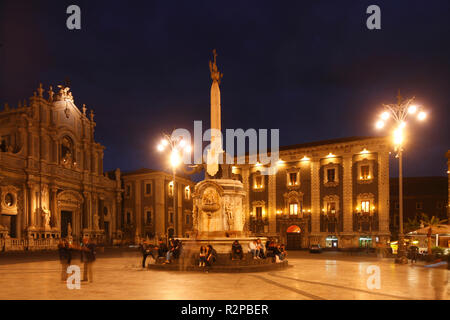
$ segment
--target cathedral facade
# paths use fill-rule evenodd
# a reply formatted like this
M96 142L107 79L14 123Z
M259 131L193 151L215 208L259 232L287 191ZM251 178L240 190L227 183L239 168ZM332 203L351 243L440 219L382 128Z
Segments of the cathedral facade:
M253 235L277 237L291 249L308 248L312 243L333 249L343 248L374 247L378 244L385 245L390 238L389 225L389 158L390 144L387 138L361 138L355 137L280 147L279 161L276 174L263 175L262 165L238 164L233 167L234 177L242 181L246 192L244 205L247 216L247 228Z
M94 140L95 123L93 110L88 115L85 105L80 109L75 105L73 96L68 87L61 86L54 93L51 86L46 95L41 84L29 101L19 102L18 108L12 108L7 105L0 113L0 239L15 239L16 246L25 246L42 241L53 242L62 237L72 237L77 240L84 236L96 237L101 242L117 236L117 224L121 207L122 196L120 170L106 176L103 171L103 154L105 147ZM27 245L24 241L31 241Z

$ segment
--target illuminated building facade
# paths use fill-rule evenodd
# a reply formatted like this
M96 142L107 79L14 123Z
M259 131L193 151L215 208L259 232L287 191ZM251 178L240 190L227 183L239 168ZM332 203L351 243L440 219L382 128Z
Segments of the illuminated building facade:
M121 210L121 186L119 169L107 176L103 171L103 157L104 147L94 140L95 123L93 110L87 115L84 104L81 110L75 105L73 96L68 87L61 86L57 93L50 87L46 98L41 84L29 101L19 102L18 108L10 108L7 104L0 114L0 238L5 246L15 249L26 249L54 247L60 237L71 237L77 241L83 236L95 237L100 241L108 241L116 236L118 214Z
M129 238L133 239L136 235L142 238L147 238L171 237L175 236L182 237L186 236L188 232L192 230L192 193L194 189L194 182L187 178L182 176L176 176L175 181L175 187L173 184L173 175L165 172L148 169L140 169L135 171L123 173L122 176L124 193L123 196L123 210L120 219L120 224L124 234L124 239ZM173 197L175 194L176 210L173 210Z
M238 164L233 167L234 178L242 180L247 194L244 203L247 214L247 227L254 235L279 237L290 248L306 248L313 244L319 244L323 247L334 248L375 247L377 243L386 244L390 237L389 226L389 151L391 147L387 138L364 138L355 137L280 147L280 158L275 175L261 175L261 165Z

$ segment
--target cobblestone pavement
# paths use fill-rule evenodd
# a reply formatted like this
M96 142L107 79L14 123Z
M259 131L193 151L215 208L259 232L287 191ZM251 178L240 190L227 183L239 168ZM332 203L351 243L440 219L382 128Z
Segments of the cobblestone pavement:
M290 268L280 271L245 274L234 274L151 271L140 268L141 258L137 252L127 252L114 255L100 255L94 267L94 283L81 282L81 290L69 290L64 282L60 280L60 265L58 261L46 258L41 261L21 259L17 261L3 261L0 265L0 299L210 299L293 299L298 300L311 299L450 299L449 270L442 268L428 268L421 265L395 265L391 259L380 259L364 256L347 256L337 253L326 253L314 255L304 252L291 252L289 258ZM380 289L369 289L366 282L371 275L367 272L368 266L378 266L380 271ZM81 264L76 259L72 264Z

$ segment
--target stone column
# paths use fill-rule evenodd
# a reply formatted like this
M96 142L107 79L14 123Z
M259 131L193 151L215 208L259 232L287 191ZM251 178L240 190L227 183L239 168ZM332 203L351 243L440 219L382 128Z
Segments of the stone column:
M165 206L164 191L164 178L161 177L154 180L155 182L155 212L154 216L155 224L155 234L158 236L165 235L166 231L165 230L165 209L164 204Z
M139 236L142 236L142 199L141 180L137 180L134 182L135 186L135 223L137 232Z
M90 192L84 192L83 194L85 198L84 205L85 205L85 209L83 215L83 228L81 229L90 229L91 225L90 221L91 213L91 207L92 197Z
M103 194L99 199L98 206L99 225L99 229L102 230L104 230L104 214L105 198Z
M26 182L22 185L23 193L23 211L21 219L20 218L20 223L18 223L20 234L20 236L18 232L18 238L22 238L22 231L26 229L28 225L28 217L29 213L28 200L29 199L28 192L29 194L28 189Z
M320 159L311 160L311 230L312 235L316 235L320 233L320 215L321 211L320 206Z
M343 229L344 233L349 233L353 232L353 203L352 170L352 155L347 155L343 157L343 218Z
M177 196L178 197L177 202L177 217L176 234L180 237L182 237L184 232L183 228L184 224L183 218L184 214L182 206L182 202L184 197L184 191L181 183L178 183Z
M121 223L122 215L122 197L120 193L118 192L116 195L116 207L115 211L116 217L116 230L122 230L123 227Z
M275 234L276 232L276 173L268 176L268 211L269 229L269 233L271 234Z
M386 150L380 150L378 153L378 204L379 228L379 232L383 234L389 234L389 152Z
M243 199L243 210L246 222L248 227L250 227L248 224L250 220L249 205L249 190L250 192L249 183L249 175L250 177L249 171L249 167L245 165L245 166L242 167L241 172L243 185L245 193L245 197Z
M94 193L92 195L91 211L90 220L89 218L90 224L90 228L93 230L98 230L98 225L96 225L96 219L93 219L96 217L96 213L98 217L98 194Z
M52 226L57 227L60 231L60 218L58 213L57 202L57 187L53 184L50 188L51 195L49 201L50 199L50 209L52 220L51 222Z
M28 188L29 204L29 226L36 226L35 211L36 213L37 205L37 199L35 199L35 184L31 182L28 182L27 184ZM33 200L34 198L34 202Z

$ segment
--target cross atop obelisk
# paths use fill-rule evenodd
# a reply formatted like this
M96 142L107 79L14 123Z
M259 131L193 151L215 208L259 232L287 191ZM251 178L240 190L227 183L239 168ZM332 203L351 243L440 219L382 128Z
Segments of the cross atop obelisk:
M219 72L216 62L217 53L214 48L213 53L214 60L209 62L209 64L212 82L211 89L211 105L210 109L211 115L211 147L208 153L207 162L207 172L210 176L214 176L218 172L219 168L219 158L223 152L222 148L221 129L221 115L220 92L219 84L223 74Z

